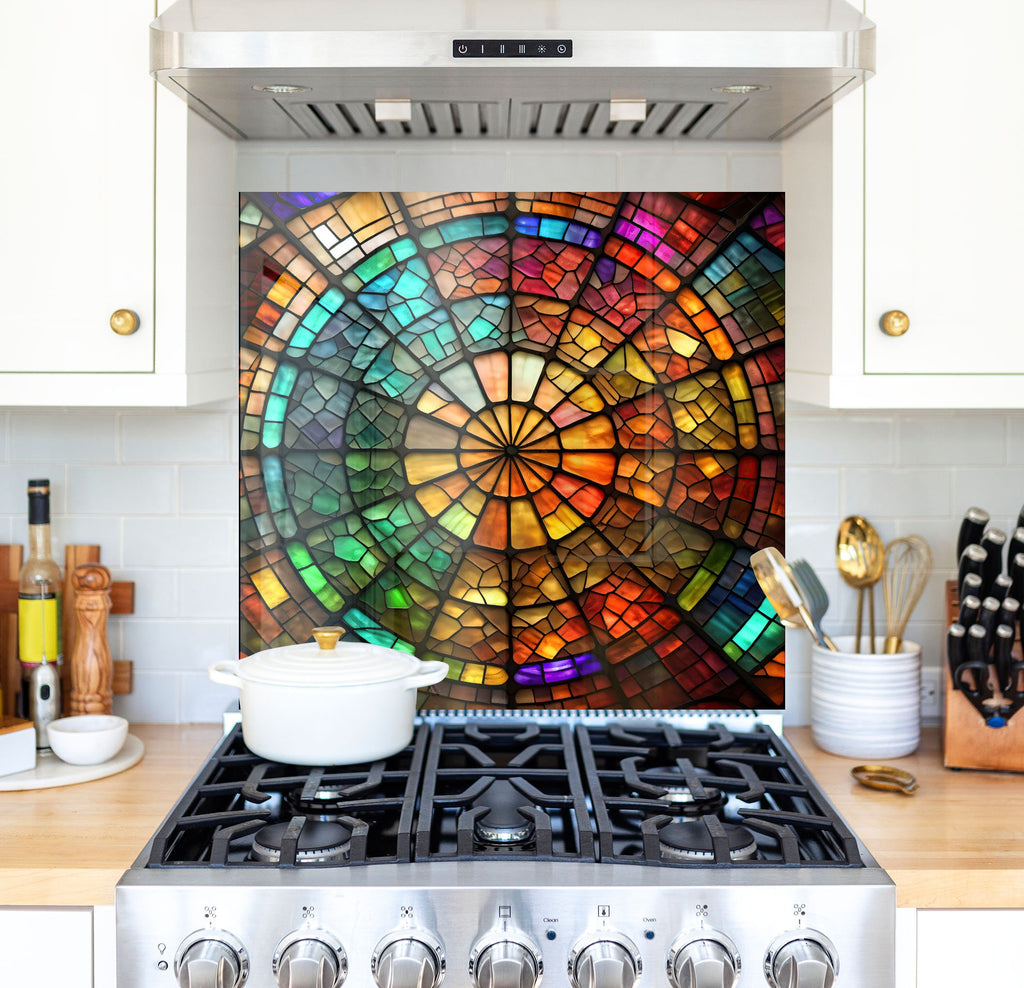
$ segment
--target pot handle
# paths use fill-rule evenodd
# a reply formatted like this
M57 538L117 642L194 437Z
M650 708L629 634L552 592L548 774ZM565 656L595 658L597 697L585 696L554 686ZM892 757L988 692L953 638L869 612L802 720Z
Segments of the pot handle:
M214 682L233 687L240 688L242 681L235 671L237 666L238 660L225 660L213 664L208 669L208 676Z
M405 685L406 689L417 689L423 686L432 685L442 680L448 672L448 664L441 661L421 661L419 671L408 678Z

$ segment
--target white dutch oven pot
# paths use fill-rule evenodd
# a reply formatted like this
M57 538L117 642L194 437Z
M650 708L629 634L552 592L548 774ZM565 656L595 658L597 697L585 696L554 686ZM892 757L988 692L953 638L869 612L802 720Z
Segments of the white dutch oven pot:
M382 758L402 750L412 738L417 688L439 682L449 670L446 662L424 661L401 651L365 643L338 642L342 628L318 628L313 631L316 642L269 649L243 658L215 663L207 670L212 681L239 688L243 739L252 752L271 760L303 766L352 764Z

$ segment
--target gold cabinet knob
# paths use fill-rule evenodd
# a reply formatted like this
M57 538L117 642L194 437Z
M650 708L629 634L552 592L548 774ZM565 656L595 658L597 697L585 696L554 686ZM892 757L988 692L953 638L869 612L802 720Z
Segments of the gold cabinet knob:
M110 316L110 327L116 334L124 336L133 334L139 327L140 323L138 315L130 309L118 309Z
M898 310L891 310L883 314L881 321L881 328L888 335L896 337L903 335L908 331L910 324L909 316L905 312Z

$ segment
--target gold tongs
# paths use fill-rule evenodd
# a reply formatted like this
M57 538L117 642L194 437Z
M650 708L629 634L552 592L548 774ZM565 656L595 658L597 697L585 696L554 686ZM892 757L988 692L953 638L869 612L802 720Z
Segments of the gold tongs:
M870 764L857 766L851 769L851 773L858 782L870 788L889 791L898 791L911 796L919 789L919 785L915 777L910 773L900 769L888 766Z

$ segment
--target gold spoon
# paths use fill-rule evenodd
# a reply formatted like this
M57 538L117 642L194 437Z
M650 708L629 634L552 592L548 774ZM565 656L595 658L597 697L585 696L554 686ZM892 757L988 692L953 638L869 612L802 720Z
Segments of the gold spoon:
M752 570L765 596L776 611L781 622L788 627L805 626L819 648L823 643L815 627L803 595L788 563L779 551L772 546L753 552L750 561ZM829 639L824 645L835 652L836 646Z
M841 521L836 544L836 558L838 571L846 583L859 591L857 613L855 652L859 652L863 625L863 606L865 590L868 594L870 635L869 652L875 653L875 627L873 587L881 577L884 569L884 545L878 533L869 521L860 516L849 516Z

